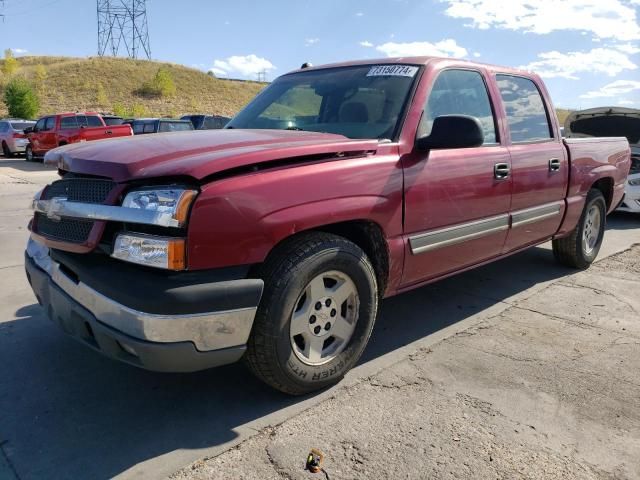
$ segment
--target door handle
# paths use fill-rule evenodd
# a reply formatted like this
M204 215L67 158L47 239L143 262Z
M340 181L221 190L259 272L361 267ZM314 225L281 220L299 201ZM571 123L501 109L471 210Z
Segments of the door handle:
M112 130L108 130L104 133L107 135L112 135Z
M551 172L555 172L559 171L561 167L561 163L559 159L557 158L553 158L549 160L549 171Z
M498 163L494 165L494 178L498 180L502 180L508 178L510 174L510 167L508 163Z

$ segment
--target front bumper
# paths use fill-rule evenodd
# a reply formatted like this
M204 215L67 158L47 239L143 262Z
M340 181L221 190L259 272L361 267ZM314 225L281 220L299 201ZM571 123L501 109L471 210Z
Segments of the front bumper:
M194 285L192 290L182 284L172 298L173 312L166 314L144 312L118 302L88 285L65 266L52 259L48 248L30 239L25 256L26 273L35 295L51 320L58 324L66 333L108 356L149 370L169 372L184 372L195 371L235 362L244 354L263 286L262 280L245 279L218 282L209 288L203 284ZM130 279L122 278L113 288L132 290ZM224 305L223 310L201 312L201 305ZM175 305L177 301L187 304Z
M630 185L629 180L636 181L640 180L640 174L635 174L628 177L627 183L625 187L625 195L622 202L618 208L619 211L623 211L636 213L640 213L640 185Z

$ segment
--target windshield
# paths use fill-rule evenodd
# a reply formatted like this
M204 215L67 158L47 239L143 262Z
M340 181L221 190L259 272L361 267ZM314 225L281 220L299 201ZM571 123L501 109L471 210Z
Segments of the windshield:
M289 129L333 133L356 139L394 139L397 134L412 87L419 70L419 66L405 65L365 65L295 73L278 78L231 121L226 128L260 129Z

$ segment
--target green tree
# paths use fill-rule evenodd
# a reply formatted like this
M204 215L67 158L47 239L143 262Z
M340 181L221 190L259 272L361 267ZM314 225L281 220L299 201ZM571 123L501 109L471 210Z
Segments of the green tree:
M11 117L30 119L36 116L40 107L39 100L34 90L27 80L19 77L15 77L9 81L5 88L4 97L5 104Z
M12 49L6 49L4 52L4 62L2 68L3 73L8 76L10 76L14 74L18 68L18 63L13 54Z

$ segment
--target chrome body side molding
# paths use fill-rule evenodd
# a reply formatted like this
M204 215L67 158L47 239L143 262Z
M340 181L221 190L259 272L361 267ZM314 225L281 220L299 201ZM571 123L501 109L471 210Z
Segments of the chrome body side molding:
M512 228L516 228L544 220L560 214L562 210L562 202L555 202L517 211L510 214L504 214L454 226L409 236L411 252L415 255L473 240Z
M463 224L413 236L409 239L413 254L418 254L480 238L498 232L507 230L509 227L509 214L504 214L498 216Z

